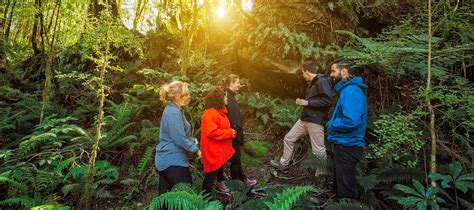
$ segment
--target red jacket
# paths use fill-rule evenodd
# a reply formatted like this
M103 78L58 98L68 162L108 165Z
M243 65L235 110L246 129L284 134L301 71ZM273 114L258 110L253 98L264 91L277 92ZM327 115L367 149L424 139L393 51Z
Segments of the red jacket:
M201 128L201 147L202 161L204 168L204 172L208 173L209 172L215 171L221 167L232 157L235 152L234 148L232 146L232 138L236 136L231 128L230 123L227 117L227 110L226 108L218 110L213 108L209 108L204 110L202 117Z

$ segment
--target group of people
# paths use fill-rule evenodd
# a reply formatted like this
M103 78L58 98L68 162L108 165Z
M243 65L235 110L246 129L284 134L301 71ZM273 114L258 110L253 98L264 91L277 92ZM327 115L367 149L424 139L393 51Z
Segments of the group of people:
M239 180L248 185L255 185L256 181L245 176L242 169L240 149L244 142L244 137L239 107L233 94L240 89L240 80L238 76L231 74L224 80L224 87L214 86L204 98L205 109L202 115L200 145L196 138L192 137L191 127L180 108L189 103L190 96L187 83L175 81L163 86L160 91L161 98L168 103L162 114L160 133L160 142L156 147L155 165L159 173L159 194L168 192L176 183L183 182L191 183L191 176L189 168L189 158L192 154L201 157L205 174L202 188L210 193L214 184L216 190L223 192L230 192L224 181L223 168L226 163L230 162L231 179ZM356 75L355 65L346 59L341 59L334 62L331 66L330 75L325 74L314 62L310 61L305 62L298 71L308 83L305 99L296 98L295 103L304 107L300 118L286 135L283 140L283 153L280 160L271 160L270 165L285 173L290 168L295 144L302 136L309 135L313 154L319 158L325 160L327 156L324 141L326 124L330 117L327 127L327 138L328 142L334 143L333 151L335 166L335 182L337 198L357 199L356 165L363 157L364 138L367 121L368 107L365 93L368 87L364 83L362 77ZM325 173L323 169L316 171L316 175ZM329 117L331 107L333 111Z
M225 88L215 85L204 97L205 109L202 115L200 141L193 137L191 127L182 111L182 107L188 104L190 100L188 84L180 81L174 81L163 86L160 90L160 98L167 103L162 115L160 130L160 142L156 147L155 164L159 174L159 194L167 193L175 185L180 182L189 183L193 182L189 168L189 159L193 154L201 158L205 175L202 188L210 194L214 185L217 191L227 193L231 192L224 182L224 166L227 162L231 162L231 178L242 181L245 185L255 185L257 181L247 177L242 169L240 148L243 144L244 138L239 107L233 94L240 89L240 78L236 75L230 73L224 81Z
M295 103L304 107L300 118L286 135L283 140L283 154L279 160L271 160L270 165L283 172L288 170L293 153L293 149L296 141L305 135L309 135L313 154L319 158L325 160L327 156L324 141L324 131L328 118L329 110L333 108L332 115L327 126L327 141L335 144L333 150L335 167L334 174L335 178L336 198L357 199L357 194L356 165L364 156L363 147L365 147L365 143L364 139L367 121L368 109L367 99L365 92L368 88L364 83L362 77L356 75L356 69L354 64L346 59L335 60L331 66L330 75L324 74L315 63L308 61L304 63L299 71L308 83L305 99L296 99ZM316 170L316 176L324 173L324 169ZM331 85L335 83L334 87Z

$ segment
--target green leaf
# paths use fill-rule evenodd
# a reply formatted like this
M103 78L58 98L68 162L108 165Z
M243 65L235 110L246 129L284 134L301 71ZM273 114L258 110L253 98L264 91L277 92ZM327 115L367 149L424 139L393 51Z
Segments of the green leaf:
M397 184L393 186L395 187L394 188L408 194L410 194L421 198L424 195L420 194L412 188L409 187L401 184Z
M334 3L332 2L328 2L328 7L332 12L334 9Z
M427 208L427 202L425 201L421 201L423 202L418 202L416 206L418 210L426 210Z
M427 201L430 206L436 210L439 210L440 209L439 205L438 205L434 202L430 200L428 201Z
M418 197L409 196L409 197L402 198L398 198L398 203L403 204L401 205L411 206L416 204L417 202L422 201L422 199Z
M435 200L439 203L446 203L446 201L440 197L435 197L434 200Z
M448 177L449 177L448 175L444 175L437 173L433 173L429 175L429 178L433 180L443 180L447 178Z
M474 173L468 173L470 174L465 174L460 176L457 180L461 181L474 180Z
M449 163L449 168L450 172L453 177L453 180L456 180L460 174L462 170L462 167L460 163L456 161L455 161L450 164Z
M466 186L465 182L460 181L456 181L455 183L454 181L454 186L458 189L462 191L464 193L466 193L468 191L468 187Z
M433 195L439 191L435 188L431 187L429 187L425 194L425 198L429 198Z
M425 195L425 189L423 185L417 180L413 179L412 182L415 188L420 194L421 195Z

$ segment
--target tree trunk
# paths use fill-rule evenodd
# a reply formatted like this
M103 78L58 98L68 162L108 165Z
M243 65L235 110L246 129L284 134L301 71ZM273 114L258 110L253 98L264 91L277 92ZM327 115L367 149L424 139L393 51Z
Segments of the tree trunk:
M52 73L52 65L54 57L54 43L56 34L56 30L58 26L58 22L60 14L61 0L59 0L56 7L57 7L56 12L56 18L54 26L53 31L52 37L49 43L49 48L45 71L45 81L42 98L42 107L40 115L40 125L42 122L44 114L44 110L49 101L49 98L51 86L51 81L53 76ZM55 17L53 16L50 18L52 19ZM53 13L54 15L54 10Z
M431 100L429 96L432 89L431 85L432 69L431 65L432 55L432 19L432 15L431 0L428 0L428 57L428 72L426 90L428 94L427 95L426 102L428 110L430 117L429 130L431 139L430 172L432 173L436 173L437 167L436 159L437 147L437 140L435 124L435 114ZM434 188L436 186L436 182L432 180L431 184Z
M135 12L135 16L133 24L132 31L137 31L137 27L142 18L143 14L143 13L145 9L148 4L148 0L138 0L136 10Z
M189 29L190 30L183 30L184 33L182 35L183 39L183 48L181 54L181 60L183 61L183 65L181 67L181 73L185 75L189 66L189 60L191 48L194 36L197 30L197 18L199 9L196 1L193 1L193 4L192 23Z
M16 4L18 2L14 1L13 0L12 5L10 0L9 0L4 8L3 14L4 12L4 17L1 23L2 24L1 29L1 30L3 33L3 37L5 42L8 40L10 32L12 20L14 18L12 18ZM10 7L10 3L11 5L11 9ZM10 15L9 13L10 10Z
M40 53L40 51L38 47L37 40L38 29L38 25L40 17L40 12L39 12L40 7L39 7L41 0L35 0L35 6L38 10L38 11L35 15L35 19L34 20L32 33L31 38L31 42L33 50L33 51L35 55Z

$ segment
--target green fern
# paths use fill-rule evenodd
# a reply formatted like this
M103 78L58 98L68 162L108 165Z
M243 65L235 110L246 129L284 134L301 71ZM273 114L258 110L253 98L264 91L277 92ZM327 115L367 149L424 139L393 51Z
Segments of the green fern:
M62 170L78 158L76 157L71 157L66 160L65 160L58 164L58 166L54 169L54 173L59 174L57 173L61 173Z
M273 202L265 202L265 203L271 210L278 209L278 210L285 209L291 209L292 206L299 200L301 196L308 192L313 190L313 186L305 185L307 186L292 187L287 189L283 192L277 194L275 198L274 196Z
M193 192L185 191L173 191L166 193L154 198L151 203L149 209L157 209L161 207L166 206L170 209L175 209L182 210L180 209L191 210L197 210L204 209L215 210L223 208L222 204L218 201L210 201L210 198L205 196L203 193L197 194Z
M403 182L408 182L412 180L413 179L423 179L424 176L422 171L413 168L407 167L400 165L396 165L386 168L382 168L376 173L377 175L377 180L382 183L391 185L391 184Z
M0 201L0 206L16 206L20 205L26 208L30 208L37 205L41 204L43 201L38 197L36 197L32 198L24 195L19 197L14 197L6 199L2 201Z
M137 167L138 176L141 176L144 170L148 164L150 160L151 159L152 159L155 149L155 147L153 146L149 146L146 150L139 162L138 166Z
M21 190L24 190L28 188L24 185L18 182L7 177L1 176L0 177L0 183L9 183L14 186Z

